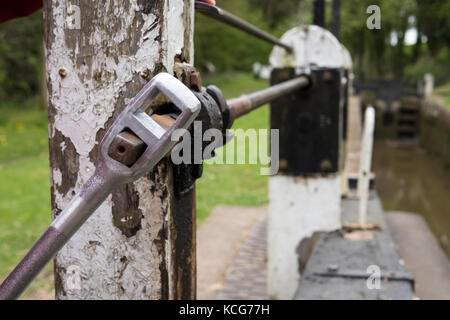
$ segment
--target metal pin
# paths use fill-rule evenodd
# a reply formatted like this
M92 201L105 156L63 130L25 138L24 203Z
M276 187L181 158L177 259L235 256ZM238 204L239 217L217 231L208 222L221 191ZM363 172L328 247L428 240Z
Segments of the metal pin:
M67 75L67 72L65 68L60 68L58 71L59 75L63 78Z

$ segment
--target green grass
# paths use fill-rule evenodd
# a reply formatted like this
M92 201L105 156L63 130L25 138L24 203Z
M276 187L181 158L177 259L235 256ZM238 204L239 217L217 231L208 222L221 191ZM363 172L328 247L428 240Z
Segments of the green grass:
M47 130L47 116L45 112L37 108L20 108L20 106L2 105L0 109L0 279L6 276L25 254L28 250L49 225L51 208L50 203L50 189ZM26 292L24 296L38 288L51 288L52 284L47 280L51 273L51 264L45 270Z
M27 157L34 157L42 153L47 153L48 148L47 127L47 116L45 112L36 108L30 109L23 109L0 106L0 165L13 161L23 159Z
M220 204L227 205L234 205L257 206L267 203L267 176L259 175L260 165L244 164L209 164L205 163L202 178L197 181L197 214L198 222L201 223L209 214L214 207ZM233 75L219 77L205 81L205 85L214 84L221 88L226 98L236 97L241 94L264 88L268 86L267 81L256 80L247 74L231 74ZM251 129L268 128L269 122L268 105L261 108L234 122L233 129ZM218 158L226 151L226 145L225 150L219 149L216 153ZM248 144L244 147L248 155Z
M33 157L29 157L22 160L11 162L5 165L0 171L0 279L7 275L26 253L38 238L46 229L51 221L49 168L48 153ZM39 278L27 291L25 296L38 288L44 287L50 289L51 285L47 279L51 275L52 265L49 264Z
M47 129L47 113L37 108L0 105L0 279L6 276L24 255L50 223L50 188ZM267 177L259 174L260 165L221 165L205 164L203 176L197 183L197 215L200 224L217 204L254 206L267 203ZM264 88L268 85L266 81L255 80L249 74L231 74L205 80L205 85L214 84L220 87L228 98ZM269 121L268 108L265 106L236 121L233 129L267 128ZM29 293L38 288L50 288L51 265L50 264L26 292ZM220 156L224 150L220 149L216 152Z

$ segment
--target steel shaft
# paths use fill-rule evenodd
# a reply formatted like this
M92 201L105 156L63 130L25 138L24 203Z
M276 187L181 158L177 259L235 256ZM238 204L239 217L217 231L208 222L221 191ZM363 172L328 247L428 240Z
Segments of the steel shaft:
M299 77L273 86L268 88L235 98L227 100L230 111L230 116L231 122L236 119L250 112L255 109L280 97L296 90L308 87L311 81L309 77L303 75Z
M10 300L17 299L39 273L89 217L101 204L115 186L119 184L119 181L106 181L102 178L104 167L99 167L96 172L83 187L81 191L57 217L50 226L26 255L0 286L0 300Z

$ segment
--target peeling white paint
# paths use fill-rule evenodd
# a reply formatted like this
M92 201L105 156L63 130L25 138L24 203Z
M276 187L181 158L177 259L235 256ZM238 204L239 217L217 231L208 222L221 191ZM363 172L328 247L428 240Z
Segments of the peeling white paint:
M108 84L100 88L95 88L95 81L88 73L88 68L75 70L74 62L69 54L71 50L66 46L64 38L64 29L59 27L54 29L55 40L47 57L48 65L52 66L50 73L50 78L53 85L52 99L55 106L59 111L55 120L55 128L62 132L64 136L69 137L74 145L77 152L86 156L95 145L95 133L102 128L113 112L119 95L127 82L131 81L134 73L138 73L144 69L152 70L159 55L159 46L157 41L152 41L159 35L159 26L147 33L148 29L157 18L153 15L144 16L144 24L138 52L133 57L123 56L109 56L101 50L103 40L112 38L107 34L110 30L101 29L95 30L89 40L89 44L95 48L99 48L92 66L92 70L102 70L102 73L114 75L115 79ZM58 26L64 25L64 12L65 4L61 3L54 5L56 22ZM129 19L125 19L122 23L129 22L127 26L121 29L120 34L114 37L118 44L123 41L123 32L133 27ZM136 2L130 1L130 13L118 13L121 17L132 15L134 20L134 9L138 8ZM62 67L66 68L67 76L61 80L58 70ZM144 33L149 40L144 41ZM91 79L84 82L80 79ZM84 135L78 133L83 131Z
M54 1L52 11L55 28L51 31L54 35L54 41L46 52L47 76L51 84L50 100L57 111L54 122L50 127L50 137L54 136L56 129L70 140L79 156L79 170L76 185L64 195L54 189L57 208L64 209L73 196L96 170L89 155L95 146L97 132L103 128L113 113L120 95L135 75L146 69L153 70L157 61L161 61L169 72L173 72L174 56L181 53L184 43L184 28L182 16L184 5L182 0L166 0L165 6L166 18L162 36L160 26L155 15L141 13L137 0L129 0L126 5L121 0L109 0L105 2L95 2L99 13L105 12L98 15L99 24L87 39L79 39L73 48L66 43L65 27L66 9L70 4L69 0ZM162 226L164 219L161 208L160 198L152 195L149 190L153 182L143 177L135 183L140 200L140 208L143 214L142 229L133 237L127 238L112 224L112 201L110 196L57 255L58 273L66 290L66 297L61 294L56 298L63 299L156 299L160 297L161 286L159 265L162 260L153 242ZM127 41L131 29L140 31L137 53L133 55L122 55L115 53L122 42ZM77 66L76 59L80 54L80 48L87 45L95 50L91 66ZM80 271L81 286L77 289L66 287L70 276L64 272L73 267ZM52 171L52 184L58 186L62 184L62 175L58 168ZM110 25L111 14L120 18L121 27L116 30ZM102 79L100 85L93 77L92 72L101 71ZM64 78L59 75L59 68L64 68L67 74ZM66 143L62 142L60 146L63 153L66 148ZM161 45L154 40L161 36Z
M55 186L61 186L62 182L62 175L61 171L57 168L52 170L52 180Z
M340 175L331 175L327 177L310 177L306 178L279 175L269 178L269 206L268 229L268 293L270 297L278 299L293 299L300 279L297 248L302 240L310 236L317 231L329 231L339 229L341 225L341 194L340 189L341 183Z
M66 297L59 296L58 298L81 299L158 299L160 295L160 278L159 265L161 258L153 243L162 225L158 200L149 194L151 183L145 177L135 183L142 197L152 198L146 205L139 208L143 210L142 229L133 237L128 239L113 226L111 215L111 196L106 200L95 214L89 218L88 222L77 232L69 243L59 252L57 258L59 267L79 266L82 273L81 290L72 290L70 295ZM65 274L60 271L60 275L64 278ZM68 284L64 280L63 285Z
M191 13L190 11L191 22L190 29L191 31L189 35L190 37L191 38L187 39L185 39L185 44L188 39L188 42L190 45L189 52L191 53L189 59L189 61L185 61L191 65L194 65L194 35L195 29L194 31L195 21L194 17L195 15L195 6L192 2L190 6Z
M275 68L290 67L307 67L313 65L324 67L336 68L347 67L348 63L348 57L346 53L346 49L342 46L338 40L330 31L315 25L308 25L306 26L299 26L289 30L281 37L281 41L288 44L294 48L294 54L288 54L285 49L275 46L272 51L269 60L271 66Z
M184 0L167 0L165 8L166 12L164 15L166 18L166 28L163 37L167 52L166 59L167 59L165 64L168 68L168 72L172 74L173 72L174 60L173 62L174 57L181 54L184 46L184 34L186 26L185 27L183 19L184 7Z

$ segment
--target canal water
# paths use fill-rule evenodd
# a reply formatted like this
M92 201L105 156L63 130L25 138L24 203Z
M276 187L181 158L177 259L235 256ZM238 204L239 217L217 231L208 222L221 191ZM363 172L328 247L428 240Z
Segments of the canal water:
M450 256L450 168L446 169L438 158L428 153L416 145L399 145L388 141L378 140L374 143L373 166L376 176L376 189L380 196L385 211L402 211L418 213L423 216L449 258Z

